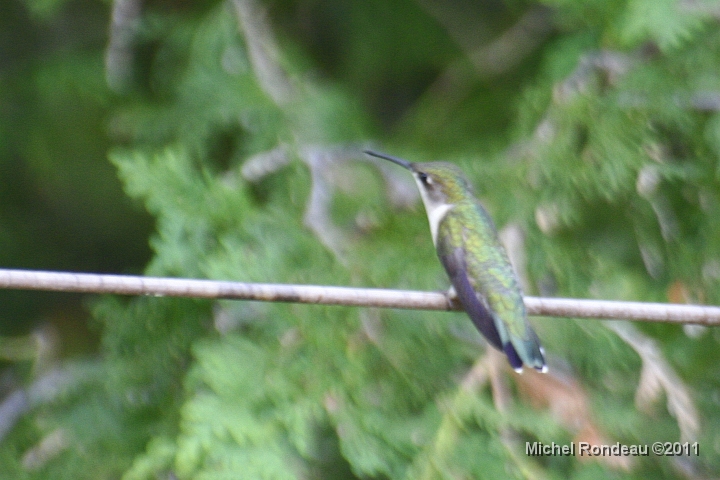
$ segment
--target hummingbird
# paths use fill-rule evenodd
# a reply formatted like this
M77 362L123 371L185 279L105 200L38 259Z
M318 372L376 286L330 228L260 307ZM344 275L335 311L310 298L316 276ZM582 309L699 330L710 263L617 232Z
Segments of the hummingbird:
M393 162L411 171L416 181L427 213L433 242L440 260L449 277L458 300L479 331L491 345L504 353L513 369L521 373L525 364L541 372L547 371L544 353L537 336L528 321L522 293L507 254L499 239L493 221L479 201L473 196L470 184L458 166L445 162L431 162L417 163L365 149L365 154Z

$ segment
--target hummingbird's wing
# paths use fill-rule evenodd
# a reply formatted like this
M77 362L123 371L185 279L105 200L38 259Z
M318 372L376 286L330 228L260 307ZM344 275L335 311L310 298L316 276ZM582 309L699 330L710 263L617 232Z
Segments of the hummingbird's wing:
M485 304L478 296L469 277L463 248L453 248L441 247L439 242L439 257L449 276L452 284L463 307L477 328L490 343L498 349L503 350L502 343L492 315Z
M484 302L474 289L469 276L463 248L455 248L447 253L440 255L440 259L449 275L452 284L464 309L475 325L485 338L496 348L505 353L512 368L518 371L522 370L523 362L512 343L507 341L503 344L493 316Z

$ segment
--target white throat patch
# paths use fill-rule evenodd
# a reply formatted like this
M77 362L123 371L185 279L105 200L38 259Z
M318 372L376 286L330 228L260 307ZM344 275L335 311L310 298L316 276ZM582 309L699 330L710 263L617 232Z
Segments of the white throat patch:
M430 197L419 179L416 179L427 214L433 242L436 247L437 245L437 238L440 223L445 216L455 205L436 201Z
M445 216L454 206L454 204L442 204L433 206L432 209L426 204L426 208L431 231L431 233L434 245L437 246L437 240L439 225L442 220Z

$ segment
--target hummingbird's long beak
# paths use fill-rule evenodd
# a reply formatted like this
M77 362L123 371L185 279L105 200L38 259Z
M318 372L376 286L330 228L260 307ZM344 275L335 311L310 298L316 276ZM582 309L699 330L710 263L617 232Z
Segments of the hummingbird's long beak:
M365 153L371 156L383 159L388 160L401 166L409 170L413 171L412 163L403 159L396 157L376 152L369 150L364 150L364 154Z

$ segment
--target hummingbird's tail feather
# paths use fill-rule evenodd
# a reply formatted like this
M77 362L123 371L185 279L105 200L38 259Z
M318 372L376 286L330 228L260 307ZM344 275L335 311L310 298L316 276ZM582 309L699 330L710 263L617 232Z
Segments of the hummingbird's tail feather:
M511 366L516 372L520 373L522 372L524 363L520 357L512 344L513 343L508 342L503 346L503 350Z
M536 334L531 327L527 324L527 338L511 338L511 343L506 344L504 350L510 362L514 369L518 370L513 362L513 359L508 351L509 346L515 356L521 360L521 364L527 365L542 373L547 372L547 365L544 356L544 351Z

